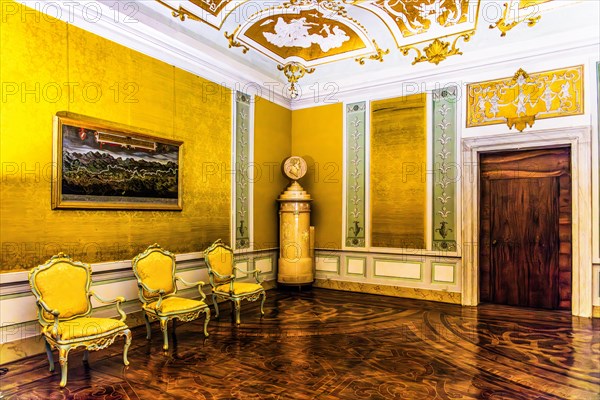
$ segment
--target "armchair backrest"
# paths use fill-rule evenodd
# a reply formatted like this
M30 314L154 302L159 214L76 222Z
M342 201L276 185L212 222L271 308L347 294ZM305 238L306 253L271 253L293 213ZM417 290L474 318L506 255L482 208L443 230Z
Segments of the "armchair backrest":
M53 323L54 316L42 308L41 301L50 309L59 311L58 319L66 320L89 315L92 309L90 299L91 267L87 264L74 261L68 256L60 252L45 263L34 268L29 273L29 282L38 306L38 318L41 324L45 326Z
M223 243L221 239L217 239L209 248L204 251L205 261L208 269L210 285L214 287L228 283L236 278L221 278L215 274L215 272L220 275L229 277L229 276L233 275L233 269L234 265L233 258L233 253L232 249Z
M155 290L163 289L165 296L176 293L177 287L175 281L175 256L170 252L161 248L158 244L153 244L147 248L144 252L137 255L132 261L133 271L136 278L144 284L148 289ZM145 303L155 301L158 297L158 292L152 293L145 290L142 286L139 285L139 296L141 301Z

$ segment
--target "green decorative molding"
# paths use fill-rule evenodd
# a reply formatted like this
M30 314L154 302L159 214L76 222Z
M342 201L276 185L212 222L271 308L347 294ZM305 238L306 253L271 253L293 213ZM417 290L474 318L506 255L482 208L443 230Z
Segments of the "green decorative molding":
M235 92L235 159L235 213L234 217L235 225L235 245L236 249L244 249L250 247L249 217L250 203L249 187L250 183L249 175L250 155L249 147L250 125L250 96L240 92Z
M431 266L431 279L432 283L441 284L455 284L456 282L456 264L450 263L432 263ZM449 281L437 280L435 270L436 270L436 266L448 266L453 268L453 276L452 281Z
M315 263L315 271L327 274L327 273L331 274L334 273L338 275L340 274L340 256L319 256L317 255L315 259L326 260L335 260L336 266L336 271L322 270L318 269L317 267L318 263ZM327 263L329 262L324 262Z
M456 188L459 172L457 161L456 147L457 131L456 123L457 87L449 87L433 91L433 168L434 172L433 189L433 212L432 221L433 225L432 236L433 250L446 251L456 251Z
M346 274L349 275L360 276L365 277L366 275L366 270L367 258L365 257L347 256L345 257L346 261ZM355 273L349 272L349 265L351 260L358 260L362 262L362 273Z
M397 280L414 281L423 282L423 262L403 260L392 258L373 258L373 276L377 278ZM393 275L385 275L377 273L377 262L384 262L400 264L413 264L419 266L419 278L404 277Z
M600 131L600 61L596 63L597 71L596 69L597 89L597 114L598 122L597 129ZM600 171L600 161L599 159L597 166ZM600 200L598 205L597 203L598 208L599 206L600 208ZM600 230L600 226L598 226L599 232ZM600 221L597 221L598 224L600 224ZM599 131L598 135L600 136L600 132ZM597 243L597 245L600 245L600 243ZM599 249L599 254L600 252L600 247Z
M267 272L265 272L261 271L260 275L269 274L274 273L274 267L276 264L276 260L274 256L272 255L269 255L265 256L255 257L253 260L253 269L257 268L256 264L257 262L258 261L267 259L271 261L271 270Z
M346 199L345 218L346 222L345 243L347 247L365 247L365 134L366 112L366 101L346 104L346 113L345 117L346 125L346 137L345 141L346 151Z

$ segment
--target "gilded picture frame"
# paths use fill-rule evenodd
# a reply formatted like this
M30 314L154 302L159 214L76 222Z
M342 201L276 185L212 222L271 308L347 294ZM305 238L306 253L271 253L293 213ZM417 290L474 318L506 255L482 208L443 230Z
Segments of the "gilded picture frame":
M67 112L58 112L54 118L53 143L52 209L177 210L182 210L182 141L163 138L152 132L112 122Z

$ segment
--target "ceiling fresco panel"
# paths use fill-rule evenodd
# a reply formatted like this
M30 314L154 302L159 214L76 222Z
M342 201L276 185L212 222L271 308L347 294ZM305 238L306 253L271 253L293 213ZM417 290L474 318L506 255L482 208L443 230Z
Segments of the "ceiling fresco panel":
M280 64L285 64L291 62L299 62L308 67L342 59L362 57L377 54L376 46L369 37L364 27L357 21L347 16L344 8L328 9L316 3L306 3L301 5L286 3L284 5L263 10L250 18L236 30L233 40L244 44L251 48L268 56Z
M355 5L375 13L384 23L392 34L399 48L437 39L473 31L476 30L480 0L424 0L420 1L404 0L378 0L358 2Z
M200 0L178 1L156 0L159 3L171 10L173 16L182 20L189 19L203 22L216 29L220 29L228 16L237 8L249 0Z

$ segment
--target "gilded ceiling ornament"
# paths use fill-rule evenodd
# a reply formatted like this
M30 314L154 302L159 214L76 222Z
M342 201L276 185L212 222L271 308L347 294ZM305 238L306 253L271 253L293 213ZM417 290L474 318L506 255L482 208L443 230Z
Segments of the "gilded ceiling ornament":
M435 39L427 46L422 50L413 46L408 46L401 48L403 55L408 55L411 49L418 53L412 63L414 65L418 63L426 61L437 65L449 57L455 55L461 55L463 54L456 46L458 39L463 38L464 42L468 42L475 31L471 31L457 36L452 43L443 41L437 38Z
M178 18L182 21L185 21L186 18L197 21L202 21L202 19L188 10L182 7L180 5L178 9L177 9L171 6L163 1L159 0L155 0L159 3L170 9L172 11L171 13L173 17Z
M243 54L245 54L249 51L249 47L236 40L235 37L241 26L242 25L238 25L238 27L230 34L229 35L227 31L224 32L224 36L228 39L229 43L228 48L237 47L243 48L242 49Z
M308 69L301 64L296 62L291 62L284 65L277 65L278 70L282 71L288 80L290 84L289 93L290 91L290 97L294 99L298 96L299 93L297 89L296 84L305 74L311 74L316 70L313 68L308 68Z
M282 4L284 8L288 8L297 6L302 7L311 6L316 9L322 8L323 10L328 11L329 16L336 16L347 17L347 12L343 4L338 1L318 0L290 0Z
M541 14L533 17L527 17L522 19L516 18L512 18L508 17L510 8L508 2L503 5L505 8L502 17L497 21L493 24L488 25L490 29L498 28L501 32L501 37L504 37L508 31L512 29L516 26L526 21L528 27L534 27L541 18ZM527 14L522 11L517 12L513 11L509 13L517 15L522 14Z
M374 39L373 38L372 42L374 45L376 50L376 54L373 54L369 56L365 56L359 57L355 59L360 65L364 65L366 59L377 60L381 62L383 62L383 56L389 54L390 50L389 49L383 50L379 47Z
M292 61L301 63L307 67L313 67L317 65L347 58L352 59L373 54L377 52L367 31L360 23L352 18L336 15L321 6L302 0L297 0L293 5L289 2L284 3L288 8L283 5L262 10L252 15L242 24L238 32L234 34L233 39L274 60L281 65L285 65Z

